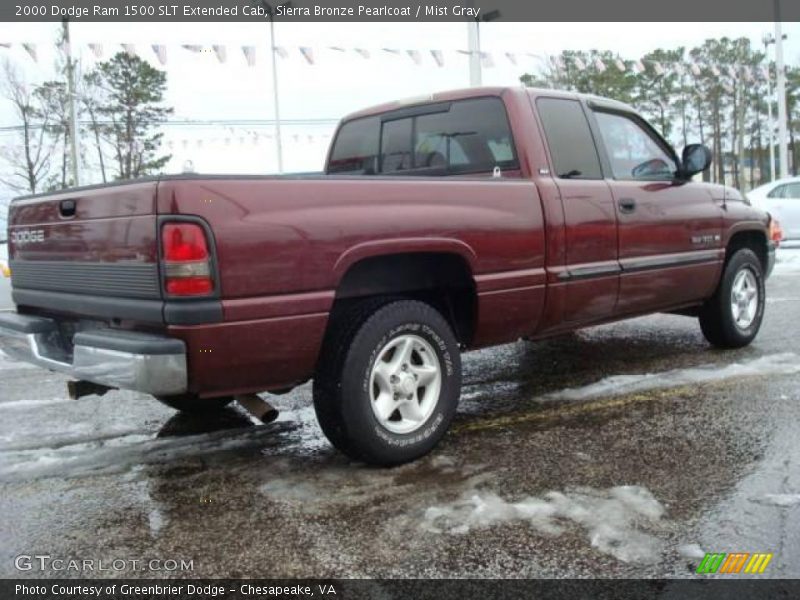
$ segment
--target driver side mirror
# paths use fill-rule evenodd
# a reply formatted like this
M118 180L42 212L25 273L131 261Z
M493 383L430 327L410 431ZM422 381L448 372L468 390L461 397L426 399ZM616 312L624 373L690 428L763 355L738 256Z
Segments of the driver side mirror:
M712 161L712 152L708 147L702 144L690 144L683 149L682 156L682 164L681 173L684 179L689 179L694 175L707 169L710 165Z

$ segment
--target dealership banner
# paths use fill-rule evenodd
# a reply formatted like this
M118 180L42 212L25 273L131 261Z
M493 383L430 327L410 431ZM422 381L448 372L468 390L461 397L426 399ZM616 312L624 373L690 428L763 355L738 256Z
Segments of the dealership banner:
M794 0L777 3L759 0L727 0L719 2L688 0L560 0L556 2L541 0L295 0L288 2L261 0L4 0L0 5L0 21L56 21L66 18L77 21L250 21L256 20L365 22L490 20L519 21L719 21L796 21L800 20L800 2Z

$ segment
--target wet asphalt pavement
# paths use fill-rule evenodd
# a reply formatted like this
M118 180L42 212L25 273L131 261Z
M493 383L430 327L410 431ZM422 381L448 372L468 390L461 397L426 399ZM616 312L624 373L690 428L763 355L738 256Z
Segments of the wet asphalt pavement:
M695 319L658 315L596 328L544 342L522 342L466 355L462 405L450 434L431 456L391 471L355 465L331 449L314 421L309 385L273 400L283 412L277 424L257 425L237 407L206 418L180 416L145 396L123 391L69 402L64 377L0 358L0 577L587 577L691 577L704 552L769 552L775 554L763 577L800 577L800 250L786 252L768 286L768 305L761 333L753 345L739 351L715 351L705 343ZM36 553L69 560L128 561L124 569L99 572L54 569L17 571L14 557ZM192 570L144 570L130 560L192 561Z

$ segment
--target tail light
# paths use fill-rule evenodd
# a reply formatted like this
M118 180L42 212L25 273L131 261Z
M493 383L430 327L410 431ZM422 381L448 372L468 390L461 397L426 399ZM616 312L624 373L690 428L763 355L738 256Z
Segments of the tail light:
M214 292L214 282L212 277L211 256L204 229L200 225L193 223L176 222L163 224L161 232L163 262L165 271L165 289L167 294L174 296L205 296Z

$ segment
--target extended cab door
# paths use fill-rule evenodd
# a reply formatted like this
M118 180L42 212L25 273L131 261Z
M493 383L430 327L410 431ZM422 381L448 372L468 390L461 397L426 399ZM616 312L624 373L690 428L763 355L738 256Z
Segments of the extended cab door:
M643 312L674 307L704 299L712 293L717 280L721 254L722 200L713 198L711 186L692 182L676 182L677 158L668 144L639 115L615 108L608 109L590 102L593 126L601 143L601 153L613 197L619 225L619 261L622 268L616 314Z
M558 274L558 282L550 285L548 304L561 303L560 325L571 326L605 319L612 315L617 299L620 267L618 262L617 221L613 198L608 183L604 180L599 156L584 108L578 99L560 97L538 97L536 101L536 108L542 123L548 148L553 177L560 194L564 220L565 265L548 264L548 268Z

